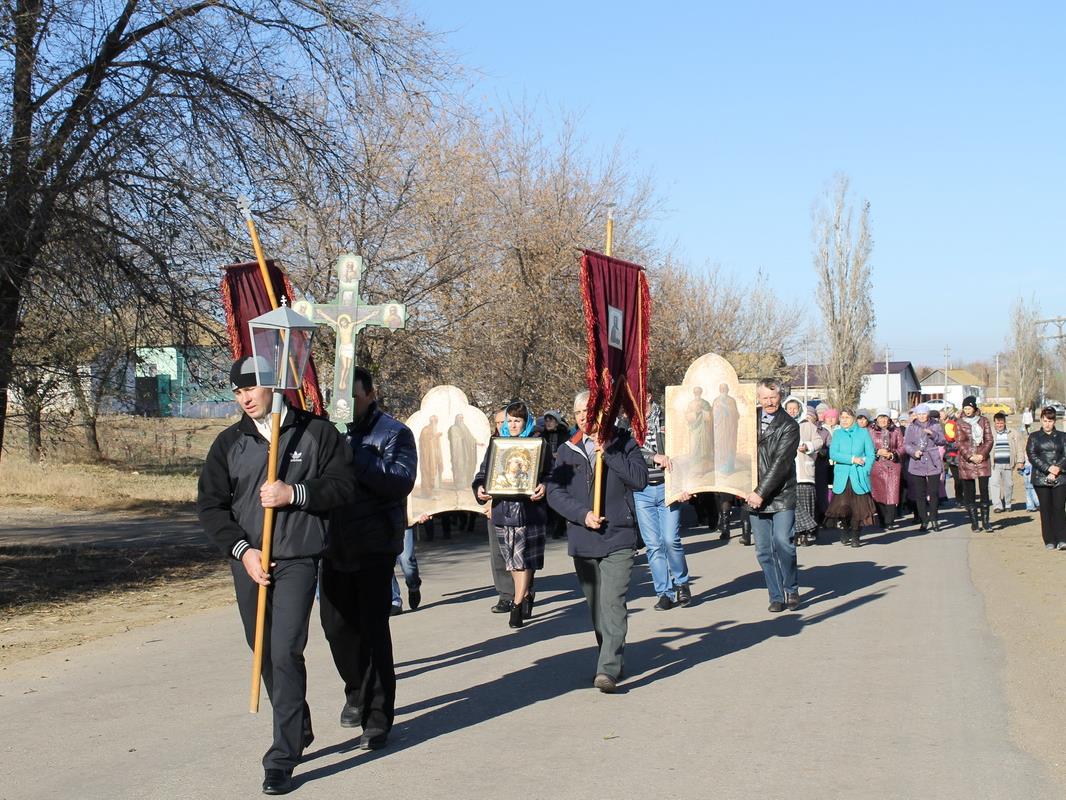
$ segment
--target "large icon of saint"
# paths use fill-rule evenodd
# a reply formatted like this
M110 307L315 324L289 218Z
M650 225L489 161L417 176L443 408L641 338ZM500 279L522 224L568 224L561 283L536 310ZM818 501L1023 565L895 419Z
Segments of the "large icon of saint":
M737 438L739 419L737 403L729 394L729 385L723 382L719 387L719 394L712 404L714 447L714 456L716 469L723 474L731 474L736 470Z
M432 497L436 489L440 485L444 467L441 446L442 433L437 430L438 417L434 415L420 433L418 441L418 453L420 473L420 492L425 497Z
M462 413L455 416L454 424L448 429L448 439L452 469L453 485L456 490L469 490L478 466L476 439L464 422Z
M710 403L703 398L703 388L698 386L693 388L693 398L687 407L685 416L689 434L689 454L696 472L712 472L714 468L714 446L712 408Z

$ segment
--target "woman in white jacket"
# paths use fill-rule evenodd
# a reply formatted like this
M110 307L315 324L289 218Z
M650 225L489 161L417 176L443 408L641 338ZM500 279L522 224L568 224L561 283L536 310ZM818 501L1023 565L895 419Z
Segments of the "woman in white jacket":
M811 417L817 418L814 411L806 409L805 404L797 397L790 395L783 405L786 412L800 424L800 442L795 459L796 465L797 487L795 518L795 545L800 546L816 544L819 525L815 517L815 460L824 443Z

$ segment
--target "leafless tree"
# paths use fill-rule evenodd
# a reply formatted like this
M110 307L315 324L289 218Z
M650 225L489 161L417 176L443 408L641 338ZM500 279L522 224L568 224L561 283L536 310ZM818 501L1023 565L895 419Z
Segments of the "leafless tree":
M31 280L49 283L52 247L112 238L129 250L123 264L129 291L166 310L177 326L196 326L206 293L214 293L216 281L209 268L238 247L225 231L233 230L235 189L255 185L258 206L273 211L295 202L284 177L295 153L324 177L343 171L345 156L343 121L367 96L392 91L427 97L443 69L434 38L391 3L375 0L246 0L238 4L152 0L7 0L0 5L0 87L8 101L0 113L0 303L0 446L21 301Z
M1037 408L1042 400L1041 393L1042 372L1045 380L1051 376L1047 373L1048 361L1038 322L1041 315L1038 303L1034 297L1028 301L1019 297L1012 306L1010 322L1011 332L1011 349L1009 355L1009 367L1012 374L1015 391L1015 400L1018 410L1026 408Z
M852 227L854 210L850 203L848 177L840 175L814 211L814 267L818 282L818 296L825 328L826 364L826 382L829 403L838 406L856 406L862 391L865 371L871 361L875 319L871 295L870 258L873 246L869 225L870 202L863 200L859 213L856 232L853 238Z

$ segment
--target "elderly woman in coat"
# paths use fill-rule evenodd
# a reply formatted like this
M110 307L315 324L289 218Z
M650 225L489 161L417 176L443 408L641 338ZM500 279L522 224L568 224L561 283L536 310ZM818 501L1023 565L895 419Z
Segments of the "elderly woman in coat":
M904 439L904 450L909 459L906 466L909 495L916 505L921 531L939 531L938 513L940 482L944 467L941 449L947 442L940 424L930 419L930 410L927 405L921 404L912 409L913 419L906 428Z
M840 427L834 432L830 445L830 457L834 463L833 499L826 512L827 519L848 520L848 528L841 533L841 543L855 547L860 547L859 537L862 526L872 524L876 511L870 492L870 477L875 458L873 442L867 430L857 425L854 413L851 409L840 409Z
M790 395L784 402L783 407L788 414L800 424L800 442L797 449L796 460L797 495L796 500L795 533L795 544L799 547L816 543L819 524L816 518L815 478L816 459L823 446L823 440L817 428L817 417L815 411L806 407L805 403L796 396Z
M871 488L882 526L887 530L894 529L897 508L900 497L900 488L902 469L902 458L904 453L902 432L892 421L888 410L881 409L877 412L874 425L868 429L874 446L876 460L871 473Z
M989 479L991 475L991 464L990 455L994 442L992 428L987 418L980 413L975 395L964 398L962 406L962 415L957 419L956 442L959 475L962 492L962 503L967 510L972 530L991 531L989 516L991 506L989 491ZM979 504L977 498L979 485Z

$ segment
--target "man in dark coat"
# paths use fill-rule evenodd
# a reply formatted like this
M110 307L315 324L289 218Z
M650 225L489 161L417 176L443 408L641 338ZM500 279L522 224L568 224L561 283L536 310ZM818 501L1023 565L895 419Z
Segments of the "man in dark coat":
M339 719L342 727L363 727L360 745L364 750L384 747L394 719L396 680L389 623L392 597L391 584L396 557L402 552L406 518L406 499L414 486L417 464L414 436L406 426L378 408L372 377L364 368L353 369L353 399L355 419L348 425L346 438L351 449L355 488L351 502L332 513L330 542L322 566L320 608L322 625L339 673L344 682L345 702Z
M241 419L218 435L209 452L198 483L197 512L208 537L229 557L238 606L249 647L254 647L259 586L269 586L262 675L273 710L273 744L263 758L265 794L283 794L292 790L291 773L313 738L309 709L305 701L306 675L303 654L306 644L320 556L327 542L327 513L350 499L354 488L350 451L329 421L285 405L282 410L276 482L266 482L271 428L272 389L258 386L253 357L235 361L230 374L234 394L243 412ZM276 508L270 570L262 570L263 508Z
M800 439L799 424L781 409L781 388L776 380L765 378L757 384L757 401L759 406L758 463L758 485L747 498L757 557L764 574L770 597L769 611L775 613L799 608L796 548L794 543L796 492L796 476L795 457Z
M587 417L588 391L577 394L574 405L578 432L558 450L554 467L547 483L548 504L567 521L568 553L573 559L577 576L591 613L593 627L599 648L594 686L606 693L615 692L623 671L623 652L627 628L626 600L634 558L639 540L633 493L644 489L648 481L648 469L639 448L627 431L615 429L604 443L588 435L590 421ZM594 467L597 452L603 453L604 514L598 517L593 513Z

